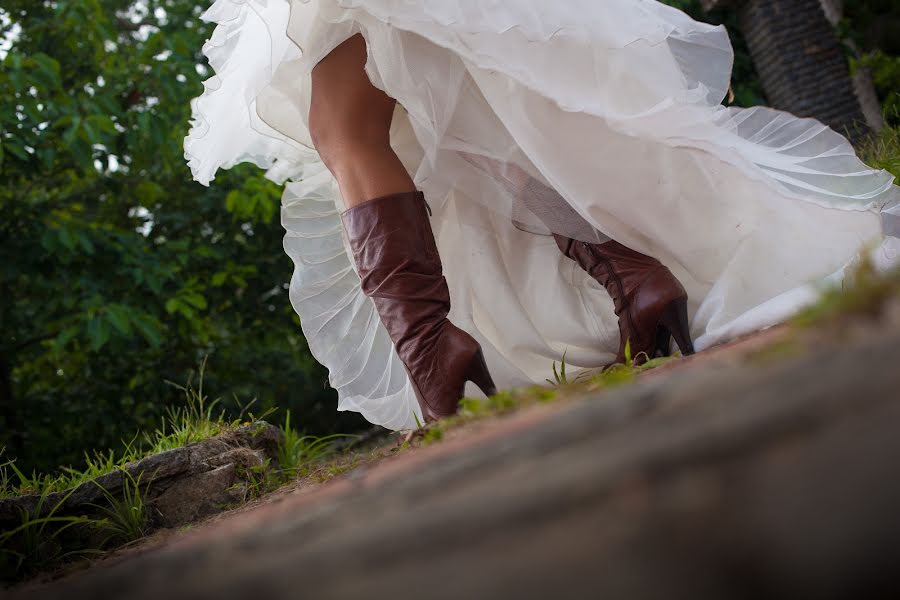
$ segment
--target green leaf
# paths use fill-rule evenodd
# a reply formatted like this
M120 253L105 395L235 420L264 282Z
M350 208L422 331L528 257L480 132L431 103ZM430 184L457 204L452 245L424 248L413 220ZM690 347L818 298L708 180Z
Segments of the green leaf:
M236 213L241 204L242 194L240 190L233 190L228 193L226 197L225 204L226 210L230 213Z
M126 308L120 305L110 305L107 310L107 317L112 326L123 335L128 336L132 333L130 314Z
M151 207L159 200L165 197L165 191L161 186L154 182L148 181L142 181L135 187L135 195L142 206Z
M63 133L62 139L65 145L70 147L75 143L78 138L82 121L81 117L77 115L71 118L71 124L67 130Z
M60 241L65 248L69 250L73 250L77 241L72 231L68 228L64 226L58 230L58 237Z
M180 310L181 303L178 298L173 298L168 300L165 304L165 308L166 312L170 314L174 314Z
M45 87L52 88L56 88L61 87L61 78L60 76L61 70L59 62L53 58L43 53L38 53L30 57L30 62L32 62L35 68L35 76Z
M55 338L53 344L57 350L63 350L68 345L71 340L75 338L78 332L78 328L74 327L69 327L62 330Z
M188 294L183 297L183 301L200 310L205 310L208 305L206 299L202 295L196 294Z
M154 347L158 347L162 344L161 327L150 319L143 315L138 315L132 318L132 324L145 339L149 343Z
M87 331L92 350L96 352L103 348L109 340L110 333L110 329L107 323L107 320L96 316L89 321Z
M86 254L90 255L94 254L95 250L93 243L88 236L82 233L83 234L78 235L78 241L82 248Z
M113 136L118 135L118 132L113 121L109 116L100 114L102 115L92 115L86 119L86 123L90 124L92 127L99 131Z
M83 140L81 136L74 141L70 148L71 154L80 168L84 171L93 171L94 164L93 161L93 152L91 146Z
M91 145L97 144L101 141L98 136L97 131L89 118L83 122L80 134L80 136L83 140Z
M4 145L7 151L23 161L29 160L29 154L25 151L24 146L19 142L15 141L12 143L8 143Z

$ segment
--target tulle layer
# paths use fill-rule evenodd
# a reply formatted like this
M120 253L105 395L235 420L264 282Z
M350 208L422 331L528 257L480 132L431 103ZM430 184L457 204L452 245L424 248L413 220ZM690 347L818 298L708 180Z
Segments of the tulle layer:
M691 297L692 330L700 347L780 321L815 296L815 282L838 278L864 244L871 244L883 265L895 260L896 240L884 238L897 228L898 193L889 174L866 167L843 137L817 122L765 108L731 109L720 106L730 78L732 54L725 30L694 21L675 9L652 1L434 0L218 0L204 17L220 24L204 49L217 73L193 104L194 120L184 151L197 180L207 184L218 170L246 160L261 166L277 181L291 180L284 197L285 246L296 265L291 295L314 353L328 368L344 409L361 411L370 420L396 429L414 426L417 409L406 376L370 302L363 296L341 237L338 213L343 206L335 184L312 149L308 124L311 68L332 49L357 32L366 37L369 54L366 70L373 83L399 101L391 143L435 209L432 221L452 295L454 322L479 338L500 386L542 381L563 351L570 366L596 367L612 360L619 338L611 302L599 285L558 253L550 231L591 242L613 238L662 260L684 283Z

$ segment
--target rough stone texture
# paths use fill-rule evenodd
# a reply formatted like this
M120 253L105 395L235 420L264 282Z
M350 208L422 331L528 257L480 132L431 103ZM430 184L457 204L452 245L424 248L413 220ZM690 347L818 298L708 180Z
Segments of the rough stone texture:
M900 329L878 331L878 339L821 346L821 354L726 367L718 365L679 370L560 409L507 433L464 447L441 443L336 481L311 494L293 496L150 553L46 587L21 593L20 598L71 598L275 598L602 598L640 600L900 598L900 476Z
M234 464L226 464L214 469L179 479L153 500L153 505L160 515L160 525L169 527L193 521L199 517L219 512L242 498L242 494L232 488L239 482L238 470Z
M147 500L153 510L153 516L160 525L172 526L179 525L220 510L222 506L240 499L243 495L240 489L230 489L244 479L246 470L264 464L267 459L274 459L281 436L280 430L267 424L241 427L225 435L159 454L126 466L125 470L135 479L140 478L142 490L149 483ZM49 509L62 502L56 516L93 513L88 504L103 504L105 490L114 496L122 492L123 474L117 471L81 485L64 500L68 492L50 494L43 505ZM0 531L13 527L20 522L20 510L33 513L39 501L37 495L0 500Z
M725 7L738 9L740 25L769 101L773 107L791 112L799 116L816 118L856 142L864 137L881 122L880 111L871 109L871 84L866 88L866 81L852 81L842 45L825 13L841 9L834 1L823 7L823 0L703 0L702 4L708 10ZM863 102L874 120L871 125L864 111ZM858 98L857 90L863 94Z

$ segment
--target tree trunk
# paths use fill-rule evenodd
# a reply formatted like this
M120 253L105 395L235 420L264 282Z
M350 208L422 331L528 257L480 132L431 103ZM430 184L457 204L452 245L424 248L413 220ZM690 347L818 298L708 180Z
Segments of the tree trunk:
M863 139L872 131L855 88L843 48L820 0L703 0L704 8L709 9L732 5L737 6L740 27L745 37L766 94L773 107L790 112L798 116L815 118L848 137L854 143ZM839 9L839 5L831 1L829 7L833 11Z

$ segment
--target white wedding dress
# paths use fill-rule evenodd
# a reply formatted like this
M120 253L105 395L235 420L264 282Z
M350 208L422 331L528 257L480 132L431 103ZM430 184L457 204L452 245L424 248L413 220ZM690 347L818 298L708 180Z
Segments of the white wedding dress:
M342 203L336 183L314 152L307 127L311 68L337 45L358 32L368 40L367 72L373 84L398 100L391 142L434 210L432 223L452 296L451 320L480 341L494 378L501 388L544 381L564 352L570 367L599 367L613 360L620 339L612 303L604 289L558 251L550 230L588 241L615 239L666 264L688 290L692 332L698 349L780 322L816 298L821 285L839 283L859 252L868 251L882 268L897 263L900 197L890 174L865 167L844 138L818 122L765 108L737 109L721 106L729 84L733 54L725 29L693 21L682 12L650 0L217 0L203 17L219 24L204 50L216 72L192 106L194 119L184 149L195 179L207 185L218 170L247 160L267 169L272 180L287 182L283 202L285 248L296 264L290 295L314 356L327 367L342 410L358 411L371 421L394 429L414 428L421 415L406 374L370 300L363 295L340 229Z

